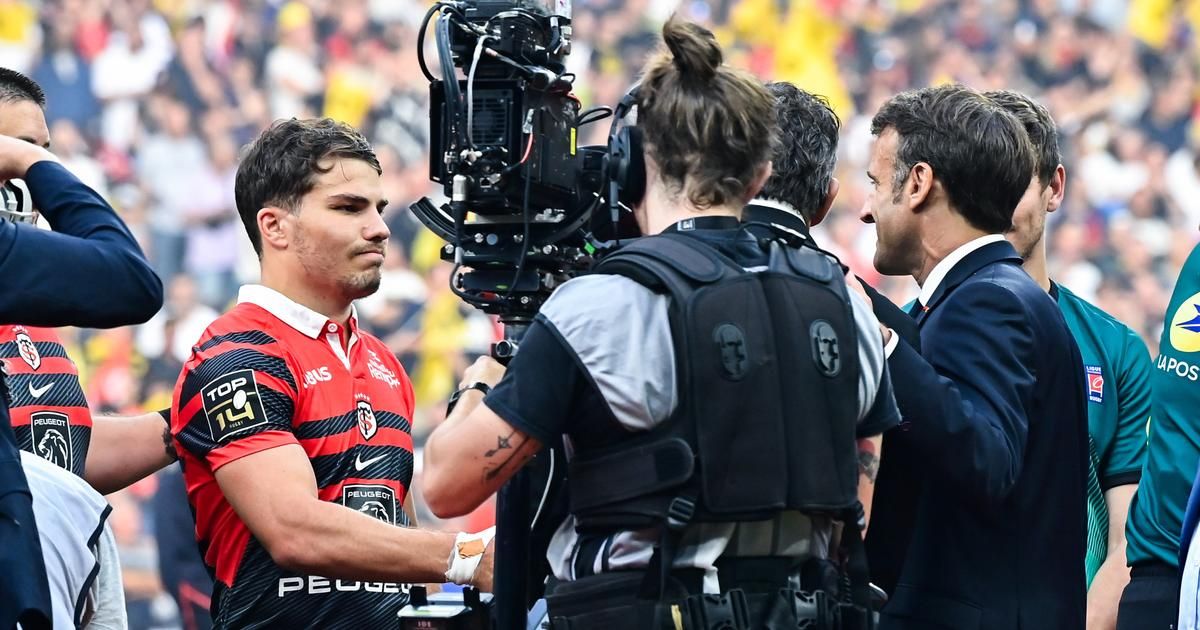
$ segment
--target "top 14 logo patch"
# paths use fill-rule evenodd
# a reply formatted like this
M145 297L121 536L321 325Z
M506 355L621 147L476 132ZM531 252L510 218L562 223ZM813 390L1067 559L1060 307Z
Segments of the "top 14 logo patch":
M244 369L228 373L214 380L204 387L201 392L204 411L213 441L217 443L225 442L231 437L267 423L267 416L261 399L253 370Z
M1104 377L1100 366L1090 366L1085 366L1085 371L1087 382L1087 393L1089 401L1095 403L1102 403L1103 399Z

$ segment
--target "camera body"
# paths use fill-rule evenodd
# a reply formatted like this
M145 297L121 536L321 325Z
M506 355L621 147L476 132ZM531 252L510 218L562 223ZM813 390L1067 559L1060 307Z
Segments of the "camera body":
M571 92L573 76L565 72L565 60L571 46L570 4L565 0L471 0L439 3L431 9L421 31L420 52L427 27L434 27L439 61L431 73L421 56L421 65L430 81L430 179L441 184L450 202L439 206L424 198L410 206L420 220L447 243L441 257L457 264L451 282L459 298L507 322L527 323L557 286L591 266L593 250L588 241L589 218L601 199L604 147L578 147L577 140L581 120L580 103Z

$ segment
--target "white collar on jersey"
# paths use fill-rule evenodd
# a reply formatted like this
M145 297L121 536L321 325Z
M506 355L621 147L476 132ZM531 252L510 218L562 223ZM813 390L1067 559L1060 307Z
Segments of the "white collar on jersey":
M293 328L311 338L317 339L325 328L331 324L335 327L331 332L336 332L337 324L326 317L294 301L276 290L258 284L249 284L241 287L238 298L238 303L250 303L259 306ZM352 305L350 319L351 332L355 331L358 325L356 308Z

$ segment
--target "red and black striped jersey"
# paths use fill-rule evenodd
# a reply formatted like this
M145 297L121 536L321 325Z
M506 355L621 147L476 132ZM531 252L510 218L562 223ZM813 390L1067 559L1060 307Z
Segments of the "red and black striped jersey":
M349 344L342 346L340 325L263 286L243 287L236 307L215 321L198 340L178 382L173 400L172 431L178 443L189 497L196 519L196 535L206 563L216 579L212 607L213 619L219 627L308 627L337 628L388 627L396 624L396 612L408 602L407 585L334 579L291 572L276 565L224 498L213 473L222 466L243 457L282 445L299 444L307 453L317 481L319 498L400 526L409 524L403 509L413 471L413 447L410 428L413 406L413 387L396 358L380 340L358 330L354 316L350 318Z
M82 477L92 432L92 418L79 378L77 367L69 357L54 329L3 324L0 328L0 356L6 375L11 420L20 448L43 458Z

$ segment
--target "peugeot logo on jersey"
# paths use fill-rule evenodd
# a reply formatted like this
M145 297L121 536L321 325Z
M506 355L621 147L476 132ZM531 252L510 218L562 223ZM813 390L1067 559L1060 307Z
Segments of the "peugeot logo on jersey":
M31 425L33 444L36 454L55 465L70 471L73 458L73 453L68 416L62 413L49 411L41 411L31 414Z
M1200 292L1183 301L1175 312L1171 322L1169 338L1171 346L1181 352L1200 352Z

